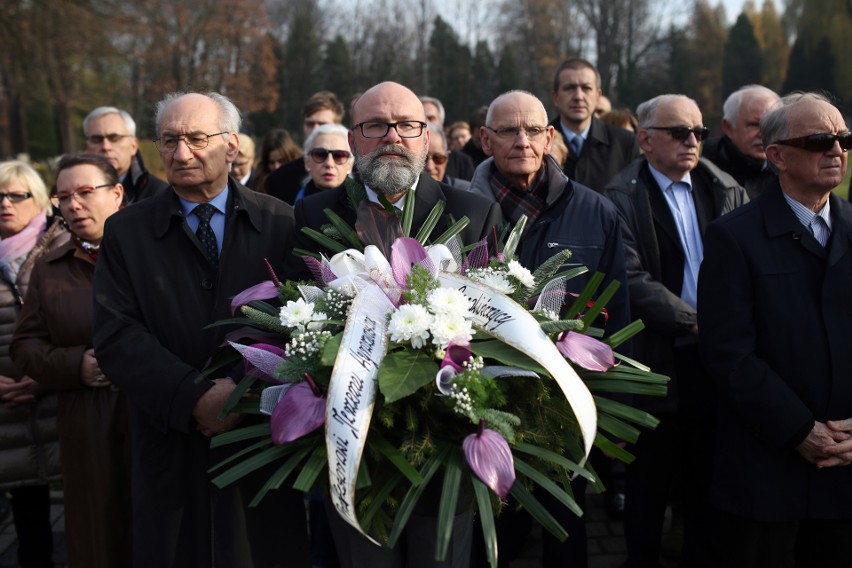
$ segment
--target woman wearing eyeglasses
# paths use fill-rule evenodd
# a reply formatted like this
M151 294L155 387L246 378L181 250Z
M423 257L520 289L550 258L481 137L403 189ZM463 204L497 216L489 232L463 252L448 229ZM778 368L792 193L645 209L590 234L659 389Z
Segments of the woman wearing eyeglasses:
M3 403L0 407L0 491L9 490L18 538L18 563L23 567L52 567L52 531L50 519L50 499L48 482L59 479L59 451L56 434L56 396L43 394L40 386L13 363L8 350L30 280L31 271L37 259L69 241L69 235L59 219L52 220L48 190L36 171L24 161L0 162L0 397Z
M11 354L16 364L44 388L59 391L58 427L64 487L67 559L69 566L110 567L130 565L130 443L126 399L100 370L92 346L92 281L105 220L120 208L124 194L116 170L103 157L93 154L66 155L59 163L54 201L73 233L72 239L44 256L33 270L29 288L11 346Z
M354 164L354 158L350 150L348 139L348 129L338 124L324 124L314 129L308 137L304 145L304 158L305 166L309 174L309 178L294 198L293 205L301 199L305 197L324 190L336 188L343 184L351 172Z

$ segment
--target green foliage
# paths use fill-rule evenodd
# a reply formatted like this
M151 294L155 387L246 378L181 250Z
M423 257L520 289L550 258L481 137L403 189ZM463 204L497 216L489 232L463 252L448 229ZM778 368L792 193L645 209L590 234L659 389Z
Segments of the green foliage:
M743 13L738 18L728 35L724 50L723 71L723 97L727 96L742 86L754 83L756 77L760 77L762 73L763 58L753 26L747 15Z
M394 402L412 394L431 381L433 381L438 370L433 358L420 350L393 351L384 358L378 374L378 381L379 389L387 403Z

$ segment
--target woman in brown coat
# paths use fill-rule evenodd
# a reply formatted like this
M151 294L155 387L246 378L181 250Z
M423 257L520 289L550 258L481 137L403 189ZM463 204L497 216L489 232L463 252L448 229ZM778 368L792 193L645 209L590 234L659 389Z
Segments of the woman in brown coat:
M14 361L43 387L60 392L58 423L65 494L67 558L70 568L130 566L130 450L126 399L100 372L92 347L92 279L105 219L119 209L124 194L115 169L101 157L89 153L64 157L59 164L55 200L73 233L72 241L46 255L34 268L25 302L10 350Z

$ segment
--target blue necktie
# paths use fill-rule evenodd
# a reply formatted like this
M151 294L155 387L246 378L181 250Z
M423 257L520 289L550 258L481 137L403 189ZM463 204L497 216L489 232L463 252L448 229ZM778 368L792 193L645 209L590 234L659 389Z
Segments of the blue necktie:
M581 154L582 149L583 145L583 138L580 136L575 136L570 143L570 148L573 155L577 157Z
M218 262L218 245L216 236L210 224L210 220L216 211L215 207L208 203L197 205L193 212L199 220L199 223L195 233L202 245L208 260L214 264Z

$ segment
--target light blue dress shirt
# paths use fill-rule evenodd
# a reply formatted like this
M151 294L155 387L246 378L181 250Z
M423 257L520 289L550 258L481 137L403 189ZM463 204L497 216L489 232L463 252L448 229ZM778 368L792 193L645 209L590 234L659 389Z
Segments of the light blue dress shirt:
M832 226L830 212L830 203L828 199L819 212L815 212L786 194L781 192L785 199L802 225L809 229L811 233L823 247L826 245L831 233Z
M693 189L689 172L680 180L672 180L649 165L650 171L662 191L674 219L686 260L684 266L683 284L680 296L686 303L697 309L697 284L700 265L703 259L703 242L698 221L692 189Z
M229 193L229 188L226 186L222 192L209 202L216 210L210 221L211 227L216 237L217 241L218 250L221 255L225 229L226 211ZM199 219L193 214L193 210L200 204L179 198L184 218L192 232L196 233L199 223Z

